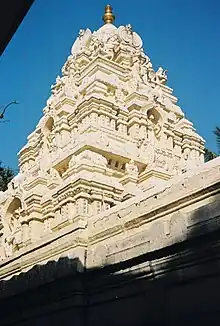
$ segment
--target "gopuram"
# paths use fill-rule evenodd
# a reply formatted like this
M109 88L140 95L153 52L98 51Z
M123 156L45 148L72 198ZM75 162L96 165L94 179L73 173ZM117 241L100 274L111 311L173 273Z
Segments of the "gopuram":
M9 183L7 191L0 193L0 289L0 325L61 325L131 325L178 325L193 325L206 305L195 303L195 285L176 291L183 284L193 284L214 271L206 260L214 260L210 264L219 272L220 263L216 263L218 222L220 207L220 162L219 158L204 164L204 139L197 134L192 122L186 119L171 88L167 84L167 71L161 67L155 70L149 57L145 54L141 37L134 31L131 25L116 27L111 7L107 4L103 18L105 24L96 31L80 30L60 75L51 87L51 94L43 110L43 116L27 139L27 143L19 152L19 174ZM212 319L202 315L204 323ZM206 290L212 288L209 283ZM201 287L197 293L201 296ZM210 303L210 294L207 299Z

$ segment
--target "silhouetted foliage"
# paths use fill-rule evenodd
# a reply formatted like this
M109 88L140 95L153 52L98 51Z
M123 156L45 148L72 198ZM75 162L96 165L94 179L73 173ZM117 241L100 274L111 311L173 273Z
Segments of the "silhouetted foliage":
M18 104L18 102L17 101L13 101L7 104L8 105L3 106L2 111L0 114L0 119L3 119L5 117L5 113L9 106L13 105L14 104Z
M205 148L205 155L204 153L205 162L207 162L219 156L218 155L218 154L209 150L208 148ZM215 134L216 138L216 140L218 148L218 152L220 153L220 127L217 126L213 132Z
M207 162L217 157L218 155L214 152L211 151L207 148L205 148L205 151L204 156L205 162Z
M2 166L2 162L0 162L0 191L4 191L7 190L7 186L10 181L12 180L15 175L15 173L11 168Z
M213 131L216 136L216 138L219 154L220 152L220 127L217 126L214 131Z

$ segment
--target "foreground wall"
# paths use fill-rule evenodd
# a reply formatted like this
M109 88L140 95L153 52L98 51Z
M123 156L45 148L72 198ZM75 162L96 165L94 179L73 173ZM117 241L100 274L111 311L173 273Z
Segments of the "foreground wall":
M0 320L1 325L58 325L62 323L66 325L127 325L193 325L197 322L201 325L219 325L220 320L219 295L220 275L219 246L220 232L219 228L220 208L220 160L216 159L205 165L195 174L188 174L163 188L154 190L145 197L131 200L93 218L89 222L85 232L78 233L78 242L74 238L74 247L70 230L57 238L37 245L3 263L0 268L1 279L0 304L1 309ZM51 251L51 258L44 256ZM60 252L56 251L59 246Z

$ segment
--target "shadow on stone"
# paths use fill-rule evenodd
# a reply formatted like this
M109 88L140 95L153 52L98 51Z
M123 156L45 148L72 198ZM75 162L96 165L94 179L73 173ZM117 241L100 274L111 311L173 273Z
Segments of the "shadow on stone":
M0 320L1 326L8 325L19 325L23 326L32 325L66 325L100 326L159 325L194 325L198 323L202 325L220 325L220 309L219 305L220 297L220 270L219 251L220 231L219 223L220 215L220 203L214 202L194 211L191 225L188 229L188 235L186 240L123 262L94 269L86 270L78 259L62 258L58 261L49 262L45 265L39 265L24 273L14 277L7 281L0 281L0 305L1 309ZM219 213L212 218L209 218L213 210Z

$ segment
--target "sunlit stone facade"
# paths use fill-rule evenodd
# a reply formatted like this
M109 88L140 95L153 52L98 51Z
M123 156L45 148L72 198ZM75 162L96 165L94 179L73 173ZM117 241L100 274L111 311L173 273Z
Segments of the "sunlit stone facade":
M141 37L134 31L131 25L117 27L113 24L114 18L108 6L104 18L105 23L98 31L81 30L62 69L62 76L57 76L55 83L51 87L51 94L43 111L43 115L35 129L28 137L27 143L19 152L19 173L10 183L6 192L0 194L1 222L1 247L0 257L3 262L8 261L12 258L28 252L52 239L55 241L62 234L71 230L73 243L65 242L60 246L54 244L49 256L46 248L36 260L34 251L28 266L32 266L32 261L45 261L64 253L82 256L100 227L104 227L104 237L111 233L117 223L122 207L128 207L133 200L137 203L163 188L176 183L188 173L194 173L204 162L204 140L196 132L191 122L186 119L182 110L178 105L172 89L167 86L167 71L160 67L154 71L151 61L144 51ZM138 208L121 215L134 216L138 213ZM115 216L114 211L120 212Z

